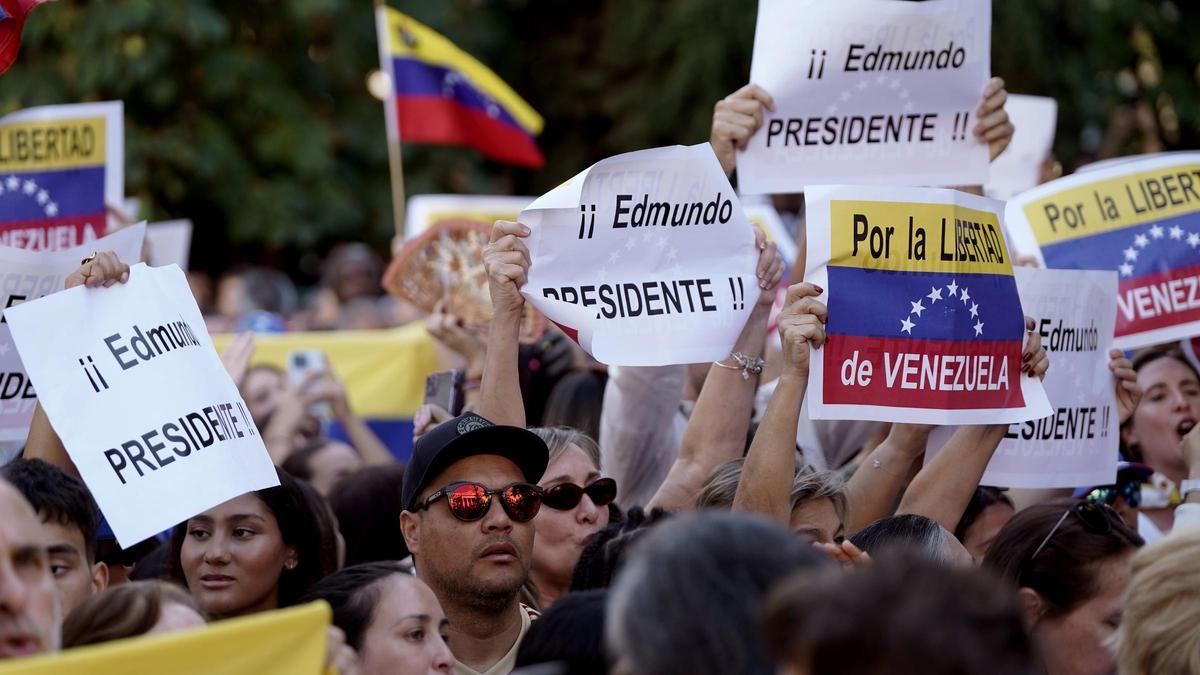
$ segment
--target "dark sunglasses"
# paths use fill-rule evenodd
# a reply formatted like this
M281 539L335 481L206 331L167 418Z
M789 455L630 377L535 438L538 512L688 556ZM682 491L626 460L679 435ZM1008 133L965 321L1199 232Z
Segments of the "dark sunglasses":
M1084 496L1085 500L1104 504L1110 506L1114 505L1118 497L1123 497L1128 505L1132 508L1136 508L1140 505L1141 497L1141 482L1134 481L1118 485L1097 487Z
M431 504L445 496L451 514L461 521L469 522L476 521L484 517L490 509L493 495L498 495L503 508L511 520L520 523L528 522L536 516L542 503L542 490L539 486L527 483L514 483L498 489L490 489L481 484L472 482L457 482L446 486L435 492L414 509L418 511L429 508Z
M1073 504L1067 509L1035 550L1029 561L1034 560L1041 552L1068 517L1074 514L1088 531L1094 534L1110 534L1113 530L1113 520L1120 520L1120 516L1110 507L1104 504L1093 501L1081 501Z
M558 510L569 510L575 508L580 502L585 493L596 506L606 506L614 500L617 492L617 485L615 480L611 478L601 478L584 487L571 483L559 484L545 491L542 497L542 502L545 506Z

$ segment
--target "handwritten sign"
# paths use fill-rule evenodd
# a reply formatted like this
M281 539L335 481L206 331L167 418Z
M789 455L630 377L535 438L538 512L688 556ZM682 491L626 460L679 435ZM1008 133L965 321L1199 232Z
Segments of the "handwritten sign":
M84 245L105 234L107 223L106 204L122 204L124 187L123 105L119 102L112 102L49 106L27 109L0 118L0 245L35 250L60 250Z
M828 341L813 365L807 395L812 419L855 419L936 424L1015 423L1048 415L1052 412L1039 380L1021 374L1024 321L1004 234L1001 202L949 190L823 185L807 192L808 264L806 279L826 289Z
M1103 269L1118 271L1115 347L1129 350L1200 334L1200 152L1162 154L1146 159L1122 162L1041 185L1007 203L1007 216L1017 250L1037 256L1045 267L1071 269Z
M532 203L519 218L534 231L528 241L532 264L523 295L599 361L614 365L662 365L726 359L758 297L754 236L735 194L708 144L637 151L603 160Z
M146 226L141 223L105 237L85 246L61 251L34 251L0 247L0 308L9 308L62 290L66 276L79 267L80 261L94 250L111 250L124 262L132 264L138 261ZM37 401L37 395L13 344L8 322L0 317L0 441L17 440L23 441L26 437Z
M747 149L738 157L739 189L748 194L802 192L807 184L858 183L916 185L982 184L988 177L988 150L971 135L982 91L990 72L990 0L942 0L938 2L881 2L874 0L760 0L750 79L773 96L777 111L764 113L763 127L750 139Z
M128 547L202 511L243 493L278 484L275 470L241 396L221 364L183 273L175 266L156 268L133 266L128 283L97 289L77 287L5 310L18 349L49 418L123 547Z

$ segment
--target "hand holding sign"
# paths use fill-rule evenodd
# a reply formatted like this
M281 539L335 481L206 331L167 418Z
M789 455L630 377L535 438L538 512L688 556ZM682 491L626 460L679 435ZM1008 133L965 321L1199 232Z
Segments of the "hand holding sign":
M747 84L715 104L710 138L710 142L726 175L731 177L735 167L736 152L745 149L750 138L763 125L763 107L772 112L776 111L774 101L766 91L754 84Z
M818 298L824 290L810 283L799 283L788 288L784 307L777 319L777 327L781 343L785 363L790 372L803 377L807 377L810 365L809 360L812 349L820 348L825 343L825 331L824 326L827 319L827 308Z
M1143 392L1137 381L1137 373L1133 370L1132 363L1120 349L1110 349L1108 368L1113 375L1118 414L1118 424L1122 425L1131 418L1142 397Z
M484 262L487 272L495 319L512 318L519 320L525 301L519 290L526 282L531 261L528 248L522 240L530 235L530 229L519 223L508 221L495 221L489 243L484 252Z
M981 102L975 114L978 121L972 130L977 139L988 144L990 159L994 160L1007 148L1013 137L1014 128L1004 108L1007 98L1004 81L998 77L992 77L984 88Z
M63 288L67 289L82 285L92 288L102 287L109 287L118 282L123 283L128 282L130 265L121 262L117 255L112 250L99 253L94 253L82 262L80 266L66 278Z

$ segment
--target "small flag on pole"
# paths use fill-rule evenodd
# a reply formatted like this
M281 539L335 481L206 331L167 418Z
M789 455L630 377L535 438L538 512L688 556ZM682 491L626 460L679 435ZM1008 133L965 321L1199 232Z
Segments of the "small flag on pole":
M21 35L28 13L36 6L49 0L0 0L0 75L4 74L15 61L20 47Z
M496 161L533 168L541 167L545 160L533 139L543 128L543 119L502 80L491 70L435 31L390 7L381 6L376 9L382 69L391 76L392 85L387 108L388 137L405 142L467 146Z

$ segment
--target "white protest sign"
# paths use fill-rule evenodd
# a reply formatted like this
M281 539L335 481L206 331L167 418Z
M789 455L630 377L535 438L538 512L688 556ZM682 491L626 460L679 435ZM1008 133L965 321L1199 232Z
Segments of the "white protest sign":
M737 159L740 191L748 194L801 192L807 184L967 185L984 183L988 176L988 148L974 138L975 113L990 72L990 0L940 0L925 2L897 2L890 0L760 0L750 81L764 88L774 99L776 112L764 111L763 125Z
M157 267L175 264L185 271L188 269L190 247L192 239L193 227L192 221L185 219L151 223L147 228L146 237L149 243L149 265Z
M136 543L237 495L278 484L276 472L237 388L222 365L182 272L176 267L152 268L139 264L132 268L128 283L97 289L76 287L5 311L15 341L49 418L123 547Z
M990 197L1006 200L1037 185L1043 160L1051 153L1056 127L1057 103L1053 98L1010 94L1005 102L1005 111L1014 127L1013 137L1008 147L990 164L990 175L984 192Z
M132 264L138 261L145 231L145 223L139 223L80 247L56 251L34 251L0 246L0 308L9 308L62 290L66 276L79 267L80 261L94 251L112 251L124 262ZM13 346L8 322L0 318L0 440L25 440L37 400L37 395L27 375L19 354Z
M807 245L807 280L826 290L821 299L827 304L826 340L813 363L806 398L812 419L869 420L934 424L990 424L1019 422L1049 415L1052 410L1040 381L1021 372L1025 325L1004 233L1002 202L952 190L874 186L814 186L806 195Z
M1054 409L1053 415L1012 425L989 463L980 484L1016 488L1056 488L1111 484L1116 477L1119 442L1119 423L1112 376L1107 366L1107 352L1112 343L1116 310L1115 297L1118 276L1112 272L1018 268L1014 270L1024 312L1038 320L1037 330L1052 363L1043 384ZM931 434L926 462L945 444L954 428L944 427Z
M597 359L611 365L652 366L726 359L759 295L753 232L709 144L641 150L605 159L538 199L520 214L520 220L533 230L527 241L532 261L524 296Z

